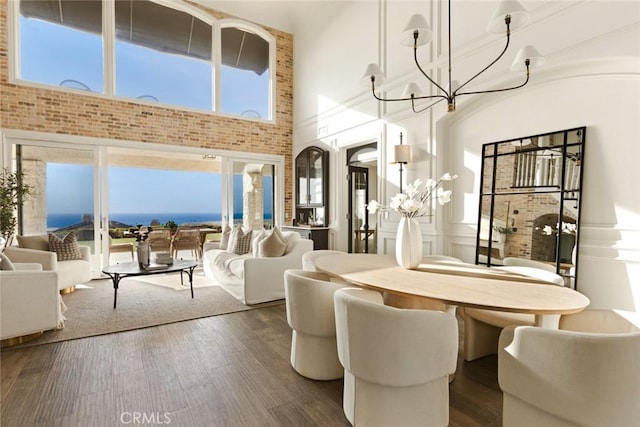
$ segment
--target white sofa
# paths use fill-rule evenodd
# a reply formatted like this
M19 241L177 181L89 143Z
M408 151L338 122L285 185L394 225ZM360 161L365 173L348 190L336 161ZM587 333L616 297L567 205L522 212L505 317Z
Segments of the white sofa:
M74 287L75 285L88 282L92 279L91 274L91 252L88 246L79 245L78 247L83 259L75 260L58 261L56 252L33 249L21 248L12 246L5 248L4 254L14 263L34 263L41 264L44 271L53 271L57 272L58 284L58 289L63 290Z
M313 250L313 241L301 238L298 232L282 232L288 244L284 255L279 257L254 257L253 253L242 255L237 255L221 249L211 249L212 244L204 244L203 267L206 276L215 280L225 290L245 304L256 304L285 298L284 283L284 272L288 269L302 269L302 255L306 252Z
M63 327L64 321L61 310L60 296L58 288L58 274L54 271L42 271L40 264L23 264L17 263L13 271L0 271L0 339L3 340L20 337L49 330Z

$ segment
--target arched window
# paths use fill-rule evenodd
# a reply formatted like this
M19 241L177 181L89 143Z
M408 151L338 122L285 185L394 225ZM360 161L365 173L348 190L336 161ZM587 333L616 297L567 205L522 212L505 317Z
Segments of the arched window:
M253 119L272 120L272 96L275 58L275 38L262 28L239 20L222 20L219 26L213 17L186 3L149 0L117 0L104 3L99 0L21 0L14 9L17 13L19 57L14 63L19 65L12 74L19 80L80 90L87 90L111 96L225 113Z
M224 113L256 118L270 118L270 97L272 73L271 66L271 47L274 43L271 36L255 27L239 24L232 21L222 21L221 26L221 57L220 80L221 103L220 110Z
M115 95L131 98L148 99L149 95L163 103L207 110L212 110L213 106L212 78L213 74L212 57L212 26L188 13L145 0L115 0Z

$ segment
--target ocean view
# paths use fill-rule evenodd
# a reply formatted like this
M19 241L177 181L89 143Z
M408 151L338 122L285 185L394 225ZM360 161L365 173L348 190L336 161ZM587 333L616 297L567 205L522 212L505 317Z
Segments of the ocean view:
M139 224L148 225L155 219L163 224L170 220L174 221L179 225L190 223L222 223L222 213L121 213L119 214L115 213L110 215L109 220L120 222L134 227ZM82 213L76 213L66 214L47 214L47 229L56 229L69 226L80 223L83 217ZM233 218L237 220L242 218L242 213L236 213ZM272 216L268 211L264 216L265 220L270 220Z

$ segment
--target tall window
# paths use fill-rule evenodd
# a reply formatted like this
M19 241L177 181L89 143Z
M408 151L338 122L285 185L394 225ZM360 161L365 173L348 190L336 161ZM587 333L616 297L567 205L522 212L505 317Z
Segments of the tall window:
M212 26L186 13L156 4L150 1L141 1L117 0L115 4L116 38L115 48L116 56L116 95L133 98L159 101L163 103L212 110Z
M58 86L58 85L97 92L103 92L102 8L100 2L76 0L62 0L58 1L20 1L20 50L22 79Z
M269 66L269 43L258 35L235 27L229 27L221 29L222 58L221 77L221 108L222 112L257 118L268 118L270 73Z
M215 19L183 1L127 0L20 0L16 9L19 13L19 60L14 62L21 65L16 75L20 79L55 86L61 86L92 91L112 96L149 101L210 111L218 108L224 113L253 118L271 119L273 59L275 39L263 30L250 24L223 22L222 28L214 26ZM104 40L105 34L114 34L114 40ZM220 70L215 70L216 58L220 58ZM114 45L112 58L111 50L104 47ZM219 52L215 39L220 38ZM215 79L219 79L219 86L214 84ZM214 86L221 88L215 94Z

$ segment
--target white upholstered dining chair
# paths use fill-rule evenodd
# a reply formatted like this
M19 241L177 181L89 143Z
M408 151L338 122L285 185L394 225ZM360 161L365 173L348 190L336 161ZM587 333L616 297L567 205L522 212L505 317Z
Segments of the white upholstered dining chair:
M618 320L607 319L603 312L595 313L585 310L585 314L570 315L565 324L584 330L594 327L592 332L548 329L522 326L511 326L504 329L500 337L498 359L498 374L499 384L503 392L503 426L508 427L570 427L631 426L639 424L640 414L640 332ZM604 320L605 328L591 322L597 318ZM621 333L613 332L621 326Z
M428 262L451 262L460 263L464 262L461 259L449 256L443 255L425 255L427 256L423 256L423 261Z
M458 326L454 315L440 311L400 309L383 305L382 296L379 292L364 289L347 288L336 291L334 298L339 359L344 367L343 409L348 420L352 425L373 426L443 426L449 423L449 375L454 373L456 368L458 344Z
M457 310L464 322L464 345L463 350L464 360L471 361L497 352L499 335L502 329L510 325L535 326L535 318L533 314L516 313L464 307ZM562 277L550 271L526 266L515 265L515 266L494 267L497 269L545 281L552 285L563 286L564 282Z
M343 368L338 358L336 343L336 329L334 311L334 292L348 285L330 281L330 277L324 273L290 269L284 273L287 322L292 329L291 355L290 359L292 367L301 375L316 380L331 380L341 378L343 374Z
M503 266L517 266L530 267L548 271L554 273L555 273L556 269L554 265L545 263L540 261L532 260L524 258L512 257L505 257L503 260Z
M302 259L302 269L308 271L317 271L315 263L316 259L323 256L345 254L345 252L333 250L312 250L314 251L309 251L303 254Z

